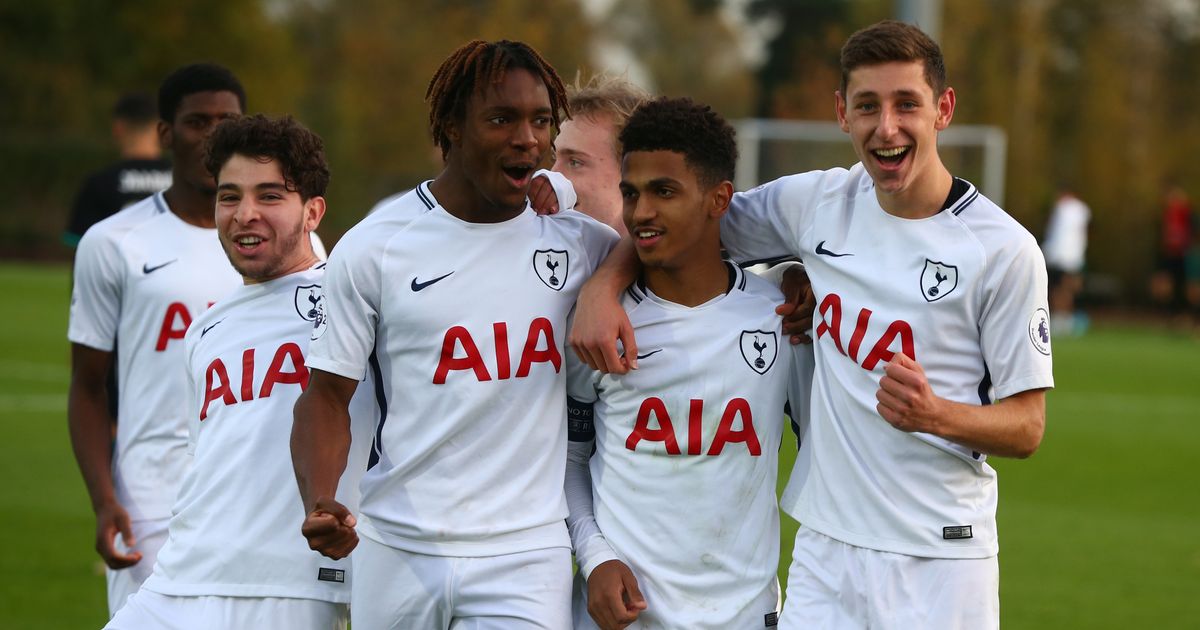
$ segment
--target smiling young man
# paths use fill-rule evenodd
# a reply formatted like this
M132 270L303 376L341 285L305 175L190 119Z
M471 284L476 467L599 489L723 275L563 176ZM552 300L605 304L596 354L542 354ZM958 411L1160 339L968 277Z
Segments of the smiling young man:
M246 102L242 86L229 70L208 63L181 67L165 79L159 91L159 138L173 156L172 186L101 221L86 232L77 249L68 338L72 343L68 420L73 448L96 514L96 549L107 565L109 612L113 615L151 572L157 551L167 539L167 521L186 467L187 426L182 401L185 385L181 364L185 331L196 316L239 284L240 279L223 254L214 228L213 209L216 184L203 165L203 144L218 122L241 116ZM106 383L114 352L121 358L117 365L120 418L113 446Z
M556 217L539 217L528 207L527 192L535 168L550 151L550 136L566 104L561 80L541 55L523 43L471 41L452 53L435 74L427 91L432 136L445 156L445 169L436 177L370 215L345 235L332 254L327 274L328 329L311 345L311 384L296 406L292 450L307 517L302 528L312 547L335 559L355 550L352 614L355 630L383 628L567 628L570 623L571 562L562 484L566 458L564 343L566 321L580 286L617 239L614 231L573 210ZM380 413L371 469L363 477L361 513L356 516L333 497L350 442L347 400L368 371L378 376Z
M1044 391L1053 386L1044 261L1034 239L1026 230L964 180L952 176L938 157L937 134L951 123L956 95L947 85L940 48L916 27L888 20L853 34L842 50L842 84L836 95L836 113L861 162L854 167L792 175L735 196L722 224L722 242L736 261L796 256L804 261L818 303L814 333L816 364L809 432L797 461L807 462L804 474L794 474L780 505L800 521L781 626L792 628L995 628L999 622L995 473L987 456L1028 457L1039 447L1045 426ZM613 354L614 327L578 332L586 355ZM598 273L595 293L611 312L621 273Z
M223 123L212 135L205 164L217 181L216 221L220 242L244 284L195 319L185 338L189 446L193 456L169 525L169 540L159 553L153 573L107 627L112 629L137 628L188 629L272 627L323 630L344 629L348 616L350 562L330 560L311 550L295 527L305 517L293 477L289 445L292 406L309 379L303 360L311 337L324 330L324 306L321 289L324 271L310 238L325 212L324 193L329 179L321 139L288 117L273 120L260 115ZM357 506L357 484L365 465L372 426L364 417L355 436L356 448L339 487L340 501ZM373 405L369 381L354 400L360 413L369 413Z
M783 296L769 283L722 259L719 225L731 199L736 150L733 128L713 110L683 98L648 101L636 110L621 133L623 217L642 265L642 275L621 298L641 345L640 369L624 376L602 375L569 356L570 444L566 491L570 512L568 520L582 579L574 613L576 628L648 628L711 629L775 627L778 610L778 516L775 491L789 363L776 306Z

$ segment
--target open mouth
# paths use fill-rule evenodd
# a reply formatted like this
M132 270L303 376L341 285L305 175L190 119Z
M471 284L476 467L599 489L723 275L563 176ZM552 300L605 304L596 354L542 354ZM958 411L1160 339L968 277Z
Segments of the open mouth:
M514 187L523 188L527 186L530 182L532 173L535 172L533 166L508 166L501 169Z
M646 228L637 228L632 231L635 241L636 247L643 248L652 246L661 240L663 233L662 231L654 228Z
M248 254L252 253L262 246L264 239L258 236L240 236L233 239L233 242L239 252L244 254Z
M881 163L886 166L896 166L900 164L910 152L911 147L907 146L879 149L875 149L871 151L872 155Z

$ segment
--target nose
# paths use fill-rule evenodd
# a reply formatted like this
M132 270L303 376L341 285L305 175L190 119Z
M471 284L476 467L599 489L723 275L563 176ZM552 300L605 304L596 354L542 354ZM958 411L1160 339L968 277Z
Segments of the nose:
M656 217L656 210L653 202L649 195L637 195L632 197L625 197L625 220L627 228L631 229L636 226L648 222Z
M254 200L249 198L244 198L239 202L233 217L234 221L238 224L242 225L246 225L258 219L261 215Z
M532 122L525 120L516 125L511 140L512 144L516 147L524 149L529 149L537 146L538 141Z
M878 126L875 133L882 139L889 139L897 133L899 125L899 114L887 107L881 109Z

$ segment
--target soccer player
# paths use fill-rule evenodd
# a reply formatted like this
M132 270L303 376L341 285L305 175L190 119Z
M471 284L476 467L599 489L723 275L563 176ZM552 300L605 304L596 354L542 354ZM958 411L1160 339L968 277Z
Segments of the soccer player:
M577 212L542 218L528 208L527 193L535 167L550 150L550 135L567 103L562 84L552 67L535 51L519 41L475 41L458 48L438 69L427 90L432 135L446 157L441 174L371 215L345 235L330 258L325 287L329 326L307 355L312 381L296 405L292 452L307 517L302 528L312 547L336 559L355 549L351 607L354 629L482 627L562 629L570 625L571 560L563 485L566 456L564 341L566 322L579 288L618 237L611 229ZM378 376L383 420L376 431L375 464L363 477L361 511L357 516L333 497L349 443L347 404L358 382L370 370Z
M999 621L995 470L987 463L988 456L1027 457L1038 448L1045 428L1044 391L1053 386L1044 260L1032 235L967 182L951 175L938 156L936 138L951 122L957 95L947 84L939 46L914 26L887 20L853 34L842 49L842 84L836 95L836 113L861 162L853 167L789 176L735 196L721 226L723 243L736 261L796 256L804 261L818 302L815 332L816 372L808 438L802 443L800 459L810 467L786 489L781 506L800 521L781 626L792 628L997 628ZM621 312L613 302L630 261L597 275L585 293L607 298L598 319L616 321ZM612 346L616 325L576 332L590 361L622 367Z
M260 115L223 123L212 134L205 164L218 183L216 218L221 245L245 284L195 319L185 338L188 383L188 419L193 457L170 522L168 538L152 574L107 627L184 629L272 627L322 629L344 628L349 615L349 560L330 560L311 550L295 526L305 518L292 471L289 444L291 409L310 376L303 360L311 338L325 332L325 311L321 285L325 269L308 237L323 217L329 175L320 138L289 117L273 120ZM365 422L374 405L372 383L361 385L353 403L360 415L349 465L338 485L338 500L349 506L357 506L358 482L365 467L373 423Z
M1089 225L1091 214L1089 207L1075 195L1070 186L1061 184L1058 197L1051 212L1042 246L1048 269L1051 314L1051 329L1053 334L1077 335L1086 332L1087 316L1081 311L1076 311L1076 297L1083 288L1083 277Z
M118 99L112 110L112 136L117 145L121 160L88 176L77 193L63 238L67 245L75 247L88 228L125 207L166 188L171 184L171 168L169 162L161 158L161 149L156 123L159 119L153 96L143 92L131 92Z
M620 234L625 235L625 226L622 217L622 197L619 189L621 150L618 135L630 115L648 96L644 91L626 80L597 74L583 85L576 84L568 93L568 101L572 119L563 121L561 131L555 139L555 162L552 170L563 174L570 180L578 198L576 209L614 228Z
M602 375L569 356L570 443L566 491L570 512L568 519L581 576L587 580L574 610L575 628L619 628L636 621L643 628L717 629L774 627L778 612L778 516L775 486L790 362L775 307L783 297L772 284L722 259L719 227L732 195L736 148L733 129L717 113L686 98L647 101L632 114L619 137L624 150L620 188L624 203L623 217L643 267L641 276L621 298L641 344L640 369L624 376Z
M219 122L242 115L246 96L236 77L225 68L209 64L183 66L167 77L159 89L159 138L174 156L171 186L93 226L81 239L76 257L68 337L72 344L72 368L69 394L68 421L73 448L96 514L96 549L106 563L110 616L151 572L156 554L166 539L171 508L186 468L187 429L184 406L183 337L193 318L241 282L219 245L213 215L215 182L202 163L204 141ZM120 421L113 446L105 383L115 350L120 355L118 373Z

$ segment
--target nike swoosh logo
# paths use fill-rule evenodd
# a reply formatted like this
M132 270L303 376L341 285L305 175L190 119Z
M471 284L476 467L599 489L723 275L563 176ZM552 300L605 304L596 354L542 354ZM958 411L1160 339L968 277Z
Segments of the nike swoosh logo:
M833 257L837 257L852 256L855 254L849 253L844 253L838 254L824 248L825 241L823 239L816 247L815 252L819 255L823 255Z
M222 319L202 329L201 338L207 334L210 330L223 321Z
M641 360L653 355L664 350L660 348L645 354L640 354L636 356L637 360Z
M418 282L417 278L414 277L411 282L411 290L415 292L423 290L423 289L440 281L453 274L453 271L444 275L425 282Z
M166 262L155 266L151 266L148 264L143 265L143 274L149 274L173 263L178 261L177 259L173 259Z

